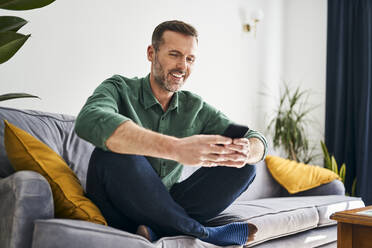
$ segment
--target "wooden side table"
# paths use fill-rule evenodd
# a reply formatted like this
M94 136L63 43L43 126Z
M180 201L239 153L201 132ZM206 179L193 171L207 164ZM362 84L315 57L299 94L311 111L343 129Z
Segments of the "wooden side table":
M360 212L364 211L368 211L372 213L372 205L367 207L361 208L343 211L332 214L330 218L338 222L337 241L337 248L372 248L372 215L361 214Z

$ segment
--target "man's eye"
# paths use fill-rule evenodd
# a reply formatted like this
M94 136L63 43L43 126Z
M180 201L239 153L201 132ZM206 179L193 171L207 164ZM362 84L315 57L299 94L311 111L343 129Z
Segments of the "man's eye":
M177 57L179 55L175 54L170 54L170 56Z
M191 63L193 63L195 59L193 58L187 58L187 61Z

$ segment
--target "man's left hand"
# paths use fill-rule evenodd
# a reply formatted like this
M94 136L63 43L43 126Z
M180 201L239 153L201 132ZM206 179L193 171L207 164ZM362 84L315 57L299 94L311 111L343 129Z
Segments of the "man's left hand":
M264 146L262 142L262 141L257 138L236 138L235 140L234 138L232 144L226 145L225 146L225 147L245 156L246 156L246 163L248 164L252 164L256 163L262 159L264 152Z

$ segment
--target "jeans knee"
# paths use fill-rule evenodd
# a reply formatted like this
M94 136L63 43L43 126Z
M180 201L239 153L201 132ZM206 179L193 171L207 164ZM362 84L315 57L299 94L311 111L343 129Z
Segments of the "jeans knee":
M251 183L252 183L256 175L256 165L252 164L247 164L242 168L242 171L240 172L242 176L242 180L249 185Z
M251 184L254 180L256 176L256 166L254 165L246 164L245 166L239 169L239 177L237 177L241 180L237 180L237 184L238 183L241 190L240 194L241 193L244 192Z
M91 157L90 164L98 170L103 174L109 173L110 174L123 176L123 174L139 173L143 170L143 166L148 166L148 160L143 156L124 154L114 153L109 151L105 151L96 148L93 152Z
M256 173L256 165L252 164L246 164L243 168L245 169L245 173L244 173L246 177L255 177Z

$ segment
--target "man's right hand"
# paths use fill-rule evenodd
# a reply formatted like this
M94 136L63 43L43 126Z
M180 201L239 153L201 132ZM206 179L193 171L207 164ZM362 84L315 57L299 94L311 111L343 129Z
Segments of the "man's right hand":
M175 143L174 152L175 160L182 164L190 166L201 166L205 167L224 166L240 168L245 165L246 156L224 146L232 144L232 139L230 138L218 135L196 135L192 136L178 139Z

